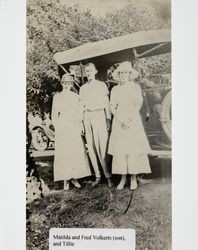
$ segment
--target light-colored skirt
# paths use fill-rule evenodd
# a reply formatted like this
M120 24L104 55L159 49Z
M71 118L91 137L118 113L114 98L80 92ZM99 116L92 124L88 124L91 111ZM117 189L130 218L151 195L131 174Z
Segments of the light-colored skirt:
M131 124L129 128L125 129L121 126L121 122L115 119L116 118L113 119L112 130L110 137L108 152L110 154L114 156L115 155L133 155L148 154L152 151L151 150L142 122L141 118L138 112L132 116L132 119Z
M151 171L148 156L144 154L140 155L117 155L113 157L112 166L112 174L118 174L122 175L131 174L150 173L151 173Z
M55 126L55 147L54 170L54 181L75 179L86 177L91 175L90 167L88 161L84 146L80 132L80 127L74 124L61 121Z
M135 112L137 113L130 114L131 118L131 125L129 128L125 129L122 127L120 122L114 118L112 127L112 131L110 136L110 140L109 144L108 153L113 156L112 169L112 174L134 174L147 173L151 173L150 165L149 162L148 155L151 151L151 150L142 122L139 112Z

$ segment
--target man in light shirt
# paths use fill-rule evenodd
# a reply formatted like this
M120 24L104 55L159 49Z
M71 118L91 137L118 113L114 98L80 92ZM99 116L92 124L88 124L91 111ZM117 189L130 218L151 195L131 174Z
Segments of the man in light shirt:
M91 186L95 186L99 184L101 180L101 176L100 167L102 167L104 174L108 181L108 186L112 188L111 174L108 169L106 162L107 145L108 137L108 130L110 129L111 119L111 114L109 104L109 92L107 87L105 83L95 79L95 75L97 74L97 70L94 64L90 63L85 66L85 73L89 81L80 88L80 97L81 105L83 112L83 119L85 130L85 138L86 138L89 155L93 168L95 172L96 179Z

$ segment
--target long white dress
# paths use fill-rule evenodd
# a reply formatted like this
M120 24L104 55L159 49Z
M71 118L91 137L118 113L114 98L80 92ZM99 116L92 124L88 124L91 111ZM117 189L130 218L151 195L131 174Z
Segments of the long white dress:
M121 86L117 86L112 89L110 103L111 110L114 116L110 138L108 153L113 155L112 170L112 174L129 174L150 173L151 171L147 154L151 151L149 143L144 129L139 111L143 103L143 99L140 87L136 84L129 82ZM122 125L123 121L129 128L124 128Z
M52 112L52 121L54 125L55 129L55 147L54 170L54 181L63 180L69 180L73 178L76 179L84 177L91 175L90 166L89 168L88 160L83 143L81 135L81 121L79 103L79 97L76 93L69 91L70 92L64 91L63 92L56 94L53 99Z

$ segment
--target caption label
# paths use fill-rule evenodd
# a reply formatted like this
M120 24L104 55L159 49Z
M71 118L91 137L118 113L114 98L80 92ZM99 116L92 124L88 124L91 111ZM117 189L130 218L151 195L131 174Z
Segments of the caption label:
M96 229L62 228L51 228L49 238L49 250L61 250L65 249L78 250L107 250L135 250L135 230L131 229Z

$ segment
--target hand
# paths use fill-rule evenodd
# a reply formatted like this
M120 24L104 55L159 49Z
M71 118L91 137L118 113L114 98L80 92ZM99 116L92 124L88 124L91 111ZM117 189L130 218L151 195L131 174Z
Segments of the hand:
M131 120L127 121L123 121L121 122L121 126L123 129L127 129L130 128L131 122Z
M108 132L111 131L111 120L110 119L106 119L107 129Z
M124 123L121 123L121 127L126 130L127 129L130 127Z

